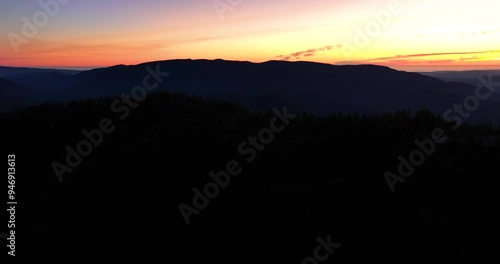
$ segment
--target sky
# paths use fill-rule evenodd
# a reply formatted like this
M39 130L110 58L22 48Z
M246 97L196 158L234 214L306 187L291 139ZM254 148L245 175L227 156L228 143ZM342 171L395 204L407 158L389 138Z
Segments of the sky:
M500 20L498 16L500 0L457 1L453 0L270 0L47 0L0 0L0 65L7 66L82 68L104 67L120 64L131 65L151 61L174 59L218 59L261 62L272 60L310 61L334 64L371 64L384 65L397 69L414 71L488 69L500 69Z

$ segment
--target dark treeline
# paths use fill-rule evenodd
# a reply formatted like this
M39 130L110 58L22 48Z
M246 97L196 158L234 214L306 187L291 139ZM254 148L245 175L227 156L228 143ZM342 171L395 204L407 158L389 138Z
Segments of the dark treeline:
M300 112L249 164L238 151L239 144L268 126L274 112L250 112L237 105L178 94L160 93L148 97L123 120L109 108L114 98L94 99L68 103L45 104L0 115L3 126L1 143L5 150L16 154L19 205L18 254L73 259L79 256L107 256L122 260L134 255L146 258L158 256L160 261L179 263L301 263L303 259L312 255L317 243L316 238L329 236L341 246L328 258L327 263L468 263L491 263L498 252L499 218L496 213L499 189L500 153L496 143L484 144L483 139L500 135L499 129L486 125L464 126L454 130L438 116L426 111L415 113L404 111L369 117L334 113L323 118ZM428 138L435 127L446 129L449 138L404 182L396 185L396 192L392 193L384 177L384 171L397 172L399 154L407 157L416 148L414 140ZM209 173L223 170L229 160L237 160L243 169L240 175L232 177L229 185L186 225L178 207L181 202L192 206L193 188L201 189L211 180ZM64 164L68 145L73 148L86 137L80 131L98 128L101 118L110 118L116 128L70 173L65 173L61 184L51 166L54 160ZM281 112L284 106L276 105Z

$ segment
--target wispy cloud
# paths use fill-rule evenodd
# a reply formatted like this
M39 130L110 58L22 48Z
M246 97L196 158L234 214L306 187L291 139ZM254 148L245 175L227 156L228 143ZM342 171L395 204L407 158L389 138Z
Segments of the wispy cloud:
M302 57L309 57L314 55L318 52L331 50L335 47L331 46L323 46L325 47L316 48L305 50L300 51L285 55L279 55L275 57L283 60L288 61L292 59L298 60L299 59Z

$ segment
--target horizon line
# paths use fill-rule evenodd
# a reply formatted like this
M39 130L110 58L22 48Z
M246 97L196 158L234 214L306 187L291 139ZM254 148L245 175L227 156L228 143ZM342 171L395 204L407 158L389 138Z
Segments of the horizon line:
M181 59L172 59L148 61L135 64L119 64L95 66L59 66L21 65L12 66L8 65L0 65L0 67L19 68L47 69L56 70L63 70L86 71L95 69L108 68L118 66L138 66L138 65L156 62L185 60L200 61L217 61L240 62L244 62L258 64L270 62L284 62L291 63L302 62L322 64L337 66L352 66L371 65L389 68L400 71L407 71L400 68L427 68L429 69L413 70L409 72L444 72L442 71L453 72L478 71L500 71L500 66L482 65L469 66L463 65L451 67L448 65L430 65L426 67L420 64L410 65L411 64L403 65L394 66L396 65L391 65L367 63L341 63L343 62L330 63L311 61L300 60L296 61L282 60L270 60L259 62L255 62L243 60L231 60L218 58L216 59L200 59L185 58ZM469 69L458 70L456 68L467 68ZM443 68L438 70L435 68Z

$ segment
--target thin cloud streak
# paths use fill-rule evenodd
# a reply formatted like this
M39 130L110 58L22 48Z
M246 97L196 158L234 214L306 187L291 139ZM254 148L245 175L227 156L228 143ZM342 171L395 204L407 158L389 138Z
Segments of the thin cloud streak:
M495 53L500 52L500 50L488 50L490 51L485 51L465 52L452 52L436 53L416 54L403 55L399 55L388 57L382 57L359 61L360 63L374 61L387 60L400 59L413 58L426 57L433 56L454 55L461 55L478 54Z
M288 61L292 58L296 59L297 60L302 57L307 57L314 56L317 52L322 51L328 51L333 49L333 46L323 46L325 47L316 48L300 51L285 55L279 55L275 57L283 60Z

